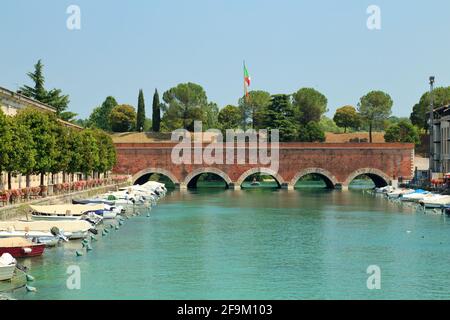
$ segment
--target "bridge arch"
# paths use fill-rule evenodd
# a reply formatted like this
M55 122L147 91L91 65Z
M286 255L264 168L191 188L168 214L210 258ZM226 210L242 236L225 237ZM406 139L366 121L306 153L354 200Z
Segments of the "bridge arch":
M207 168L203 168L197 169L188 174L184 180L183 184L186 188L192 183L194 179L198 178L201 174L207 173L211 173L216 175L222 178L225 182L227 187L229 187L232 183L232 181L228 174L221 170L213 167L205 167Z
M338 183L338 181L336 177L330 172L324 169L320 168L308 168L303 170L302 170L296 174L289 184L289 189L293 189L299 180L303 177L310 174L315 174L321 176L326 184L327 188L335 188L335 187Z
M387 174L382 171L378 169L372 168L362 168L355 171L349 175L343 185L347 187L348 187L353 180L359 176L364 175L365 175L372 179L376 187L383 187L389 185L391 181L391 179Z
M253 168L248 170L242 174L239 178L236 183L236 186L241 186L244 181L250 176L257 173L260 173L272 176L276 181L280 187L281 187L286 184L283 178L279 174L279 173L269 168L266 168L263 167L259 168Z
M133 184L141 184L140 182L145 183L141 181L145 180L146 175L147 176L149 177L153 174L160 174L165 176L172 181L172 183L176 186L180 185L180 183L177 177L169 171L161 168L148 168L142 170L135 174L132 178Z

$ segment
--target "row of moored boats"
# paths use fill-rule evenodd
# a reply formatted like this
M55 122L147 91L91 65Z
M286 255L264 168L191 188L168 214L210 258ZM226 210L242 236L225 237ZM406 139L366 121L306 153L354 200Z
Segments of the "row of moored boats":
M390 199L396 199L402 202L408 202L417 203L425 209L441 209L443 213L450 214L450 195L440 194L420 189L400 188L395 188L391 186L380 188L376 188L375 192L380 194L384 194Z
M117 228L123 224L125 218L142 213L144 211L150 212L151 208L166 194L167 190L164 184L150 181L143 185L130 186L89 199L73 199L71 204L39 206L29 205L29 214L26 219L14 221L0 221L0 281L12 279L17 266L17 259L31 257L41 256L46 248L56 246L63 242L82 239L83 245L89 249L88 240L94 240L100 231L105 235L108 231L104 226L103 222L109 221L111 226L115 224Z

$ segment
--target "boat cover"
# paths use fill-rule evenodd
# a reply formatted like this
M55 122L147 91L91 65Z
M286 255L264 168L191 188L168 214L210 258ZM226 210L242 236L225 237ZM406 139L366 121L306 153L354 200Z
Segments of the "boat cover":
M30 205L30 207L33 211L33 212L46 214L53 215L72 215L76 216L86 214L84 213L100 210L104 210L104 205L102 204L97 205L93 206L77 205L65 204L67 205L60 205L38 206Z

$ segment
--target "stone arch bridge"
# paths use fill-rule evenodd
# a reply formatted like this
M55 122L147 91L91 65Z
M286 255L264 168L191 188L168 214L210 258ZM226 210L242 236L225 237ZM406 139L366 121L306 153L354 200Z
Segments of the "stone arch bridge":
M308 174L320 175L330 188L339 187L347 189L352 180L361 175L365 175L372 179L376 186L380 187L393 183L400 178L408 179L412 177L414 169L414 144L389 143L279 143L279 167L278 171L271 170L269 165L247 164L235 164L215 164L211 165L201 164L173 164L171 158L172 151L177 143L115 143L119 161L114 169L114 173L131 175L134 183L143 183L153 174L162 174L171 180L177 188L184 189L193 186L200 175L204 173L212 173L221 177L229 188L240 189L244 180L253 174L260 173L272 176L282 188L293 189L298 180ZM247 146L247 160L249 150Z

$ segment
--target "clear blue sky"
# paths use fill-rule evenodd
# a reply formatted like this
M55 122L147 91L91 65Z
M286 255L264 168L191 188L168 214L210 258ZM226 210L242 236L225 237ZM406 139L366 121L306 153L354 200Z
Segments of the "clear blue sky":
M314 87L327 96L331 116L337 107L347 104L356 105L360 97L371 89L386 90L394 100L394 115L408 116L413 105L428 88L427 79L430 74L436 75L438 86L450 86L450 0L417 1L395 0L348 0L344 1L260 0L131 0L127 1L109 0L42 0L38 1L2 0L0 15L0 86L15 90L21 85L29 82L25 74L39 58L43 58L48 89L55 87L60 88L71 97L70 109L84 118L109 95L115 96L119 103L137 104L138 90L142 87L146 98L147 114L151 115L151 99L155 88L162 92L181 82L196 82L204 87L210 100L218 103L220 107L236 103L242 92L242 59L246 60L253 82L251 89L260 89L275 93L291 93L302 87ZM81 7L82 30L70 32L66 27L66 9L72 3ZM366 28L367 6L375 4L381 8L382 30L372 32Z

